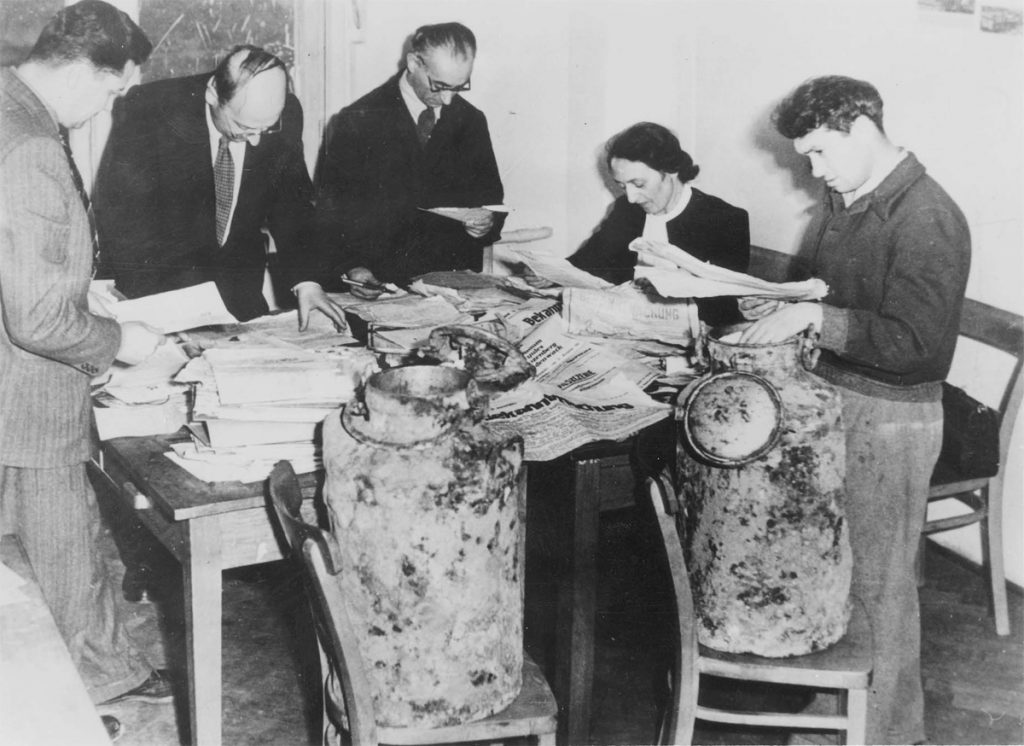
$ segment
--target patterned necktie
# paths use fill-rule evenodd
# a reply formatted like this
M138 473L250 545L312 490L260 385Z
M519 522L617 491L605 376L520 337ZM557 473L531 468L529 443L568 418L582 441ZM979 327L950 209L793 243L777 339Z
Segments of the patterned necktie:
M216 224L218 244L223 245L228 232L228 226L232 203L234 183L234 163L228 145L228 138L221 136L214 167L216 206Z
M430 138L433 129L436 123L436 116L433 108L428 106L419 115L417 121L417 133L421 145L425 145Z
M68 136L68 130L61 126L59 130L60 138L71 173L72 179L88 217L92 246L92 273L94 277L100 262L100 249L95 217L90 198L85 188L83 180L75 162L70 146Z

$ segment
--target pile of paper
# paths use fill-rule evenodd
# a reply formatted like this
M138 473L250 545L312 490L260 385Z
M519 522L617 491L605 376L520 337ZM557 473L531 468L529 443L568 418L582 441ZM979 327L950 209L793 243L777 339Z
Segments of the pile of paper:
M188 407L187 396L189 387L172 381L173 376L187 363L187 356L180 346L171 340L158 347L151 357L139 365L129 367L116 362L105 374L94 381L93 406L98 435L102 441L116 437L153 435L176 432L186 422Z
M536 370L536 378L492 400L487 421L493 431L524 437L526 458L533 460L550 460L588 442L624 438L670 415L671 408L647 395L643 389L656 379L658 373L642 363L622 357L606 347L567 333L558 302L550 302L547 308L533 304L504 319L510 328L527 331L518 347Z
M290 459L298 472L311 471L320 467L319 424L353 398L358 385L377 368L373 354L361 347L314 351L278 346L252 346L238 344L208 349L187 364L174 380L194 386L193 413L189 426L194 442L174 449L171 459L205 481L231 480L246 476L242 481L255 481L265 478L277 460Z

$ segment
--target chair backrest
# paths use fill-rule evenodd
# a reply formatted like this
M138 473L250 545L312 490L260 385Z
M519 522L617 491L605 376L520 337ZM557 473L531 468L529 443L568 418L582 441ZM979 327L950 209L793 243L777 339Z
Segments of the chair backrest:
M377 746L377 736L375 715L369 682L358 646L358 639L337 578L340 568L338 548L334 538L302 520L300 512L302 500L300 486L291 464L281 460L275 466L269 478L269 493L273 511L294 557L300 560L305 571L304 577L319 640L338 679L343 696L349 734L353 746Z
M695 612L689 578L676 521L681 506L667 470L646 480L651 503L657 520L673 584L677 616L679 637L672 675L672 698L662 724L659 742L663 744L688 744L692 742L696 717L700 672L698 641L695 623Z
M997 407L1000 417L1000 474L1005 471L1013 428L1018 417L1024 393L1024 318L1020 315L968 298L964 302L960 328L960 335L1012 355L1014 359L1012 370Z

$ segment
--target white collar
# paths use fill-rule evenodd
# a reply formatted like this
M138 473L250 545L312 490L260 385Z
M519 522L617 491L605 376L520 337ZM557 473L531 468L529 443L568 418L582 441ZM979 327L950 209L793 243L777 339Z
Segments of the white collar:
M414 122L418 122L419 114L428 107L418 98L411 84L408 80L408 69L402 71L399 77L399 88L404 102ZM440 119L443 107L433 107L435 116L435 122Z
M646 215L647 219L654 219L654 220L667 223L680 215L688 205L692 197L693 190L687 182L681 186L678 200L675 206L665 213L658 215Z

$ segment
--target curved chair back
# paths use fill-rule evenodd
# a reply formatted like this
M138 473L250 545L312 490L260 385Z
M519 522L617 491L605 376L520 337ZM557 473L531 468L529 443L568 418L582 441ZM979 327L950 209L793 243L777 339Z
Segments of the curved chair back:
M349 612L337 581L340 566L337 545L331 536L301 518L302 495L297 478L289 461L279 461L269 477L269 493L273 510L293 556L301 561L322 656L326 658L338 679L344 700L344 715L353 746L374 746L378 743L376 722L370 688ZM326 707L330 692L324 691Z

